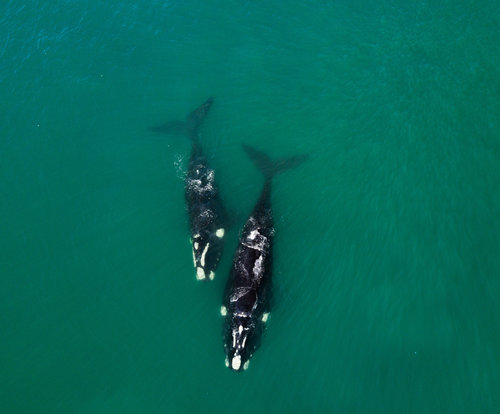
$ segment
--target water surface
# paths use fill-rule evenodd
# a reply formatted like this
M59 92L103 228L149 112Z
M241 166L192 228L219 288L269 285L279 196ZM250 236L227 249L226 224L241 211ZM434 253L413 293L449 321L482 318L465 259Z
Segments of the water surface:
M423 2L391 1L137 1L5 0L0 6L0 180L1 184L0 221L0 409L2 413L277 413L498 413L500 384L499 257L500 6L496 0ZM273 156L309 154L308 162L277 177L272 191L276 225L274 275L275 305L261 346L243 375L224 368L219 305L239 231L257 198L264 180L241 150L242 141L263 149ZM172 119L180 119L210 95L216 100L201 131L204 148L216 170L223 198L234 219L216 280L211 284L197 284L192 266L182 182L190 146L182 137L163 137L150 133L147 127Z

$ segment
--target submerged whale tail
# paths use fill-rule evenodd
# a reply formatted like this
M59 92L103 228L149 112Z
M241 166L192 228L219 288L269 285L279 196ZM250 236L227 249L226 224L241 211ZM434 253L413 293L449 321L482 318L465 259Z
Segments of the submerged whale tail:
M186 121L172 121L156 126L150 128L151 131L160 133L186 135L193 139L197 139L200 126L205 118L213 102L213 98L211 97L194 110L187 116Z
M293 168L299 165L308 158L308 155L300 155L289 157L273 160L266 154L263 152L245 144L242 144L245 151L249 157L263 174L266 179L271 179L275 175L288 169Z

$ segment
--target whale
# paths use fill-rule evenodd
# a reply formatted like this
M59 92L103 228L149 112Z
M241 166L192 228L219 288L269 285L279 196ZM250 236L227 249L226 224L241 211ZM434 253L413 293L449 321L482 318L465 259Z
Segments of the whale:
M224 243L225 227L227 215L220 196L219 189L215 179L215 171L210 166L200 144L199 131L201 125L213 103L212 97L188 114L185 121L172 121L150 128L154 133L179 134L188 136L192 144L190 157L187 171L185 175L185 201L189 218L190 242L192 250L192 256L196 279L205 281L214 279L216 270L222 255Z
M223 334L226 366L235 371L242 371L248 368L251 357L260 345L261 337L270 314L271 310L272 289L273 243L275 233L271 205L271 186L273 177L277 174L302 163L308 156L303 155L273 160L265 153L253 147L243 144L244 151L263 174L265 179L261 193L252 211L241 232L224 292L222 304L220 311L224 319Z

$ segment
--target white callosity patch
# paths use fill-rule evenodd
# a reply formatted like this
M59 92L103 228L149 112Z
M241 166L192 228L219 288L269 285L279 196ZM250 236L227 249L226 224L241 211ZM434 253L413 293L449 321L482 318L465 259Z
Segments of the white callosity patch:
M238 329L238 333L241 334L242 333L244 328L243 327L242 325L239 325Z
M238 370L240 368L241 364L241 356L239 355L235 355L232 360L232 361L231 365L234 370Z
M194 242L194 244L193 245L195 250L198 250L199 246L199 243L198 242Z
M256 229L251 231L247 238L249 240L255 240L255 239L259 234L259 233L258 229Z
M200 261L201 266L204 267L205 265L205 257L209 247L210 243L207 243L202 253Z
M227 308L225 306L221 306L220 312L222 316L226 316L227 314Z
M262 317L262 322L265 322L263 323L267 322L268 319L270 314L271 313L267 312L263 314Z
M205 176L200 175L200 170L196 170L196 178L191 178L187 180L187 186L190 191L193 191L199 194L210 192L214 191L215 174L213 170L209 169Z
M197 280L202 280L206 278L205 273L202 267L197 267L197 271L196 276Z
M262 253L257 259L254 264L253 270L253 274L254 278L258 278L259 279L262 277L263 273L263 264L264 254Z
M209 279L212 280L214 279L215 275L216 274L212 271L210 271L209 275Z
M230 302L235 302L239 300L240 298L244 296L252 290L252 288L250 287L237 287L239 288L234 289L230 296Z
M225 362L226 367L229 367L229 360L227 356L226 355Z
M196 266L196 260L194 248L192 252L193 260L193 264L195 268Z
M249 366L249 362L251 361L248 360L244 363L243 368L245 370L247 370Z
M260 251L264 251L267 247L269 242L267 237L261 234L260 230L256 223L255 219L251 218L251 222L256 224L254 228L253 228L242 242L243 245L250 248Z
M217 229L215 234L218 238L222 238L224 236L225 232L224 228L219 228L221 229Z

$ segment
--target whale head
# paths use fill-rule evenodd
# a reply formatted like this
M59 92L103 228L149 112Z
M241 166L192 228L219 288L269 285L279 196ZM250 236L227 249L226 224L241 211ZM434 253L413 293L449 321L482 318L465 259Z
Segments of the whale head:
M196 273L196 279L202 281L213 280L215 276L215 271L222 255L222 242L221 237L218 237L216 233L218 229L211 234L208 232L197 233L192 236L192 247L193 263Z
M249 318L237 318L231 322L230 329L227 330L224 347L225 347L226 359L226 366L235 371L241 371L248 368L249 361L255 348L254 343L254 328L252 320Z

